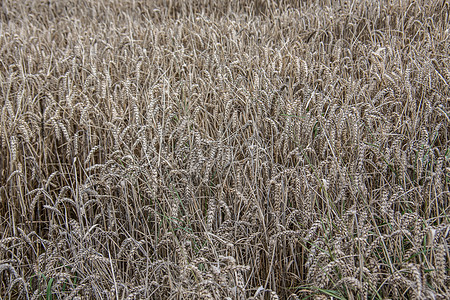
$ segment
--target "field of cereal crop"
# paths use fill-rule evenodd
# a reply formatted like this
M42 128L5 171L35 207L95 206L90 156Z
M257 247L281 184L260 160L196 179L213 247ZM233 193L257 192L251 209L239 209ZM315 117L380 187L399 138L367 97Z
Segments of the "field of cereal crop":
M0 11L0 299L450 299L450 190L450 3L446 0L380 0L233 1L189 0L183 1L85 0L2 0Z

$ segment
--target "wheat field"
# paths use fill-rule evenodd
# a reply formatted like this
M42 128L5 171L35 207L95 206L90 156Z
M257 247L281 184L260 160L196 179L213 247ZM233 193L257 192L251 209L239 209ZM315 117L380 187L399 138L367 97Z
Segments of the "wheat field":
M450 299L450 203L450 3L446 0L381 0L233 1L189 0L185 1L83 0L2 0L0 16L0 299Z

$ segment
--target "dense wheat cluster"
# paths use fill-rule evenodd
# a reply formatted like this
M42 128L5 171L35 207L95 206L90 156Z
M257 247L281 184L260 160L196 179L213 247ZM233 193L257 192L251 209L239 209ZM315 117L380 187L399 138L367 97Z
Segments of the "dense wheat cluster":
M450 131L450 7L447 1L402 0L392 1L232 1L130 1L10 0L2 2L0 37L0 294L3 299L198 299L400 299L446 299L450 297L449 243Z

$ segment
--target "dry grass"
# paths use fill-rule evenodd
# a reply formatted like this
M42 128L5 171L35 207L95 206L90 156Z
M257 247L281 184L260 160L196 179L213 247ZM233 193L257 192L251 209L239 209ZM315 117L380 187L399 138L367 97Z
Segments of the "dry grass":
M0 118L0 294L5 299L176 299L196 298L219 299L295 299L312 298L384 299L388 298L443 299L450 297L449 257L450 107L450 38L449 1L373 1L235 1L231 4L208 0L172 1L118 1L11 0L2 2L0 37Z

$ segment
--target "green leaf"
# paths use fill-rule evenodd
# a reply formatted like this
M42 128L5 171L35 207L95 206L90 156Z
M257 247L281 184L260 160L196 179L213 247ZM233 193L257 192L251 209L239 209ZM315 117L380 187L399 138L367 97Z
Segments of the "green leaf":
M337 299L346 300L346 299L340 292L332 290L323 289L317 288L318 291L325 294L336 298Z
M52 300L52 295L51 290L54 279L55 278L50 278L50 279L47 286L46 296L46 300Z

